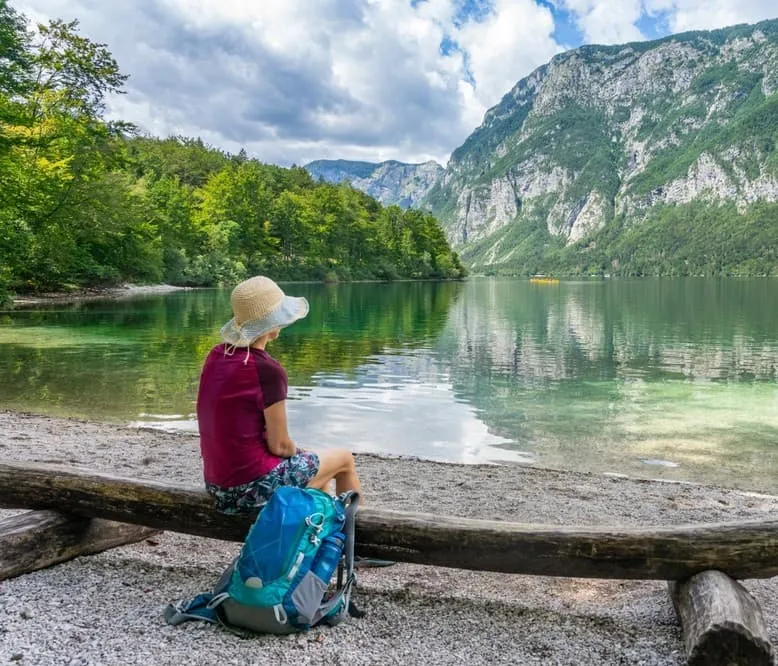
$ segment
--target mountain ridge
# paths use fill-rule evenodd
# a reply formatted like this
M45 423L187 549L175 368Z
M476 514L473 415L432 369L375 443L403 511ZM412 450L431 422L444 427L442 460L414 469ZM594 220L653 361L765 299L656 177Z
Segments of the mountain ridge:
M313 178L334 184L346 181L376 199L385 205L397 205L403 208L413 207L420 202L443 173L443 167L433 160L421 163L406 163L395 160L390 160L378 163L346 160L316 160L303 166Z
M586 45L557 55L517 82L485 116L480 126L453 152L445 169L415 204L433 212L443 223L449 238L473 269L482 272L654 275L778 274L778 185L778 19L708 31L692 31L651 41L614 45Z

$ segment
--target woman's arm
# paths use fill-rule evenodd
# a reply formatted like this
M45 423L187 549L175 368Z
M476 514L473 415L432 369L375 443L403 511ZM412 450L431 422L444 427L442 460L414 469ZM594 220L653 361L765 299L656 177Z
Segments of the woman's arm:
M281 400L264 409L264 413L268 440L268 447L271 453L280 457L288 458L294 455L297 451L296 446L288 434L286 409L285 400Z

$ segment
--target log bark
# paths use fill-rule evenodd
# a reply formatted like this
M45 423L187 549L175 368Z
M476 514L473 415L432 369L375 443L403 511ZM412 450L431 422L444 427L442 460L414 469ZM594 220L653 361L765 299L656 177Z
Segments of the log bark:
M683 582L669 582L669 590L683 629L684 641L689 666L771 666L774 662L774 655L767 628L759 605L750 593L739 583L720 571L705 571Z
M140 541L155 534L159 531L148 527L77 516L67 515L54 511L31 511L0 521L0 581L47 567L83 555L95 554L114 547Z
M683 580L708 569L720 569L735 578L754 578L778 576L778 520L652 528L573 527L521 524L364 508L357 515L356 544L357 554L407 562L476 570L538 575L624 579ZM90 471L46 465L0 463L0 506L11 508L60 509L77 515L102 518L220 539L242 541L252 521L252 516L226 516L215 512L211 498L202 490L151 481L119 478Z

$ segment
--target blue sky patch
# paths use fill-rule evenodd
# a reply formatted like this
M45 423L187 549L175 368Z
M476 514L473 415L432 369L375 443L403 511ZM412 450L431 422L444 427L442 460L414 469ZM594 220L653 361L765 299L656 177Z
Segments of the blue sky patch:
M636 25L643 35L649 40L662 38L671 33L668 27L668 13L664 12L657 15L652 16L644 14L641 17L636 23Z
M470 21L480 21L489 16L494 11L494 3L490 0L459 0L454 24L458 26Z
M581 45L584 41L583 34L576 24L574 15L565 10L555 8L553 3L543 0L538 0L537 4L550 10L553 16L555 25L555 29L552 36L556 42L563 46L572 48Z

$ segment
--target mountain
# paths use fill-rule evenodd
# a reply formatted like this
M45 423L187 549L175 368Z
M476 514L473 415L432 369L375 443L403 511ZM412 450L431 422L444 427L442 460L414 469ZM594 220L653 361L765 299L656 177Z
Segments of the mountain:
M560 54L521 80L485 116L482 123L451 156L445 170L433 162L420 165L334 161L313 162L306 167L315 176L330 181L346 180L384 202L429 209L441 220L452 243L471 267L481 272L655 275L778 274L778 19L713 31L684 33L659 40L616 46L586 46Z
M394 161L375 163L341 160L319 160L307 164L304 168L316 179L320 179L330 183L349 182L356 188L366 193L386 205L398 205L403 208L415 207L443 174L443 167L433 161L417 164L410 164Z
M486 115L480 127L452 154L444 174L420 204L437 214L464 259L477 270L531 274L535 272L643 274L778 274L778 20L707 32L691 32L654 41L615 46L586 46L560 54L522 80Z

